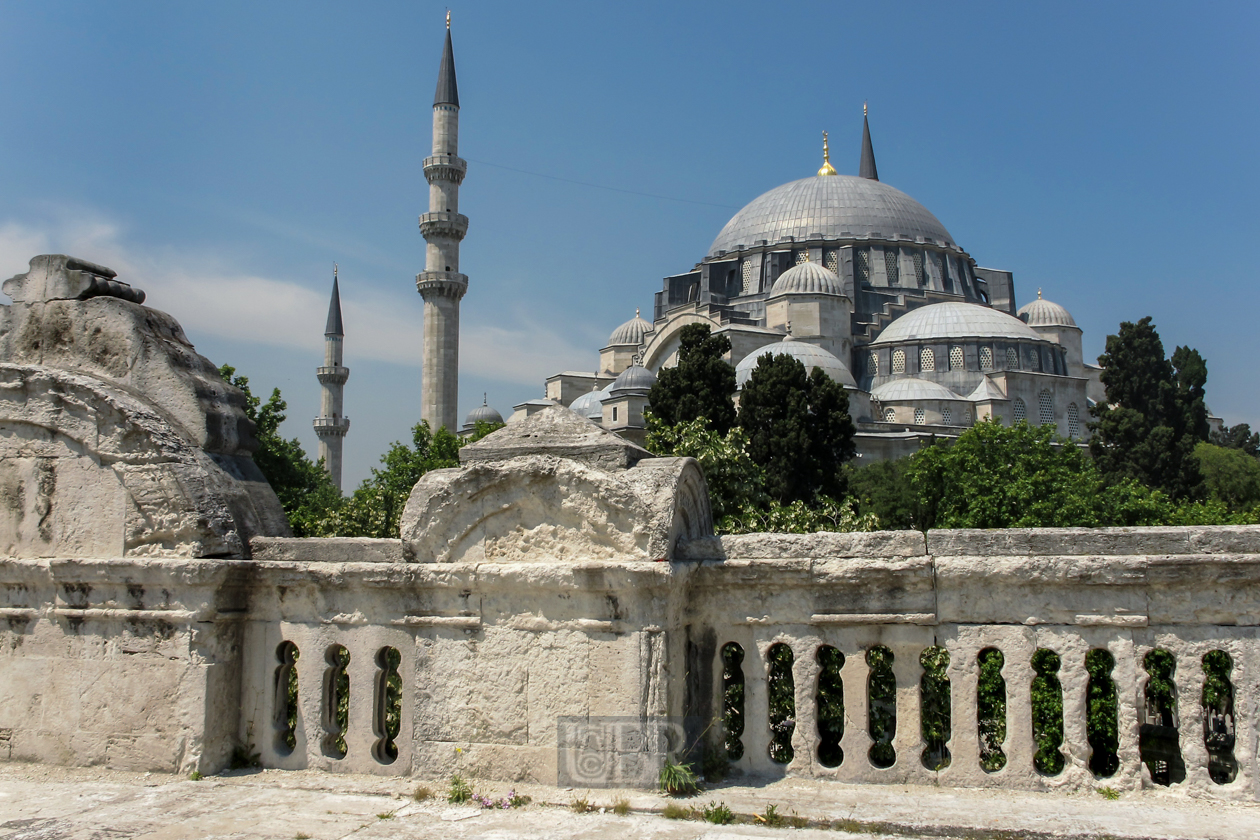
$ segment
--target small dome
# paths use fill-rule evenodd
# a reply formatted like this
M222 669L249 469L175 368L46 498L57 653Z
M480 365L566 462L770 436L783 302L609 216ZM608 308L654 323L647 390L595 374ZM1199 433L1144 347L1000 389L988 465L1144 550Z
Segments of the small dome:
M609 394L630 390L649 391L656 382L656 376L648 369L636 364L623 371L609 388Z
M771 291L771 296L789 293L808 293L842 295L842 286L837 275L819 264L806 260L785 272L775 281Z
M1038 298L1018 310L1018 317L1031 327L1046 326L1067 326L1076 327L1077 325L1070 313L1061 305L1041 298L1039 289Z
M917 308L899 317L886 327L871 344L880 345L909 341L921 341L935 339L984 338L1018 339L1044 341L1042 337L1017 318L983 305L959 302L946 302Z
M608 396L608 388L601 390L597 388L578 397L568 407L575 412L598 423L602 418L602 400Z
M937 383L912 377L887 382L873 389L871 393L872 400L884 402L930 400L947 400L960 401L964 399L949 389Z
M467 430L474 428L477 422L503 423L504 421L500 413L493 408L487 405L483 396L483 405L475 408L466 416L464 426Z
M736 367L736 380L737 388L742 389L750 377L760 358L767 354L786 355L796 359L804 365L808 374L815 368L819 368L834 381L848 389L857 389L856 381L849 370L840 359L821 347L804 341L796 341L789 335L783 340L766 345L745 356Z
M609 346L618 345L637 345L641 344L644 336L653 329L652 324L640 317L640 311L636 309L635 317L616 328L611 334L608 342Z

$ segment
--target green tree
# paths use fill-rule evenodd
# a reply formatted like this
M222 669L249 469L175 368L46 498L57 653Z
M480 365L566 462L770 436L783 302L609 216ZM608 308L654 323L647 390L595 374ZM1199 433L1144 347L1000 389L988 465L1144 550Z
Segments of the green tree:
M1232 449L1238 449L1253 457L1260 457L1260 433L1253 433L1249 424L1243 423L1230 427L1226 427L1220 431L1211 433L1209 442L1217 446Z
M1099 358L1107 400L1092 408L1090 451L1101 473L1113 484L1130 478L1152 489L1159 489L1175 500L1201 498L1205 490L1193 450L1198 442L1207 438L1208 430L1202 391L1207 378L1206 364L1196 351L1178 346L1171 361L1165 358L1163 346L1149 316L1136 323L1122 322L1118 335L1108 336L1105 353Z
M907 457L875 461L859 467L851 463L845 465L850 499L855 503L860 514L876 516L881 528L890 530L923 529L923 514L919 509L918 496L908 477L908 471L911 458Z
M296 438L287 440L280 435L279 428L286 418L287 405L277 387L265 403L251 393L248 377L236 374L236 368L223 364L218 371L225 381L243 391L246 398L245 414L255 423L259 446L253 456L255 462L276 493L295 536L311 536L314 532L315 524L341 503L342 497L326 472L322 461L311 461Z
M781 503L809 502L820 496L844 497L847 480L841 466L855 454L855 428L848 411L848 397L841 387L818 369L807 375L803 363L789 356L766 353L760 358L741 394L737 423L749 436L749 455L765 470L767 494Z
M649 415L646 448L655 454L665 456L693 457L697 460L706 478L714 520L719 530L723 530L723 521L743 509L765 506L764 471L748 455L748 438L741 428L735 427L721 435L702 416L670 426L654 415Z
M1209 498L1223 503L1231 512L1245 511L1260 505L1260 460L1237 448L1227 448L1209 443L1203 442L1196 445L1195 452L1208 492Z
M720 435L725 435L735 422L736 414L732 398L736 388L735 369L723 358L731 349L730 340L725 335L713 336L709 325L697 323L684 326L679 333L678 365L661 369L649 396L651 412L669 426L705 417L712 429Z
M1127 480L1109 488L1077 445L1056 437L1052 426L1033 427L1022 421L1009 428L996 421L982 421L963 433L952 445L940 443L925 448L912 457L906 473L917 494L921 528L961 528L1052 527L1157 524L1169 515L1168 499Z

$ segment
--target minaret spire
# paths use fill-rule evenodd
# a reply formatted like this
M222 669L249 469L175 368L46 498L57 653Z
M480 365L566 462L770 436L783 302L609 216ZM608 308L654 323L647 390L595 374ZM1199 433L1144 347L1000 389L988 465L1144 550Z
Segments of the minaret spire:
M419 217L420 230L427 243L425 269L416 276L417 288L424 300L423 353L421 416L434 430L443 426L454 433L457 428L459 329L459 303L467 289L468 278L459 272L459 246L467 231L468 218L458 212L459 187L466 173L468 163L458 156L459 103L448 11L446 34L433 107L433 153L423 161L425 176L430 186L429 211Z
M325 333L325 353L324 364L317 368L317 378L321 385L321 415L314 420L314 426L319 442L318 453L335 487L341 491L342 455L344 438L350 426L350 420L343 415L344 386L349 377L349 369L343 365L342 349L344 332L339 293L338 266L334 263L334 279Z
M867 105L864 101L863 107L864 121L859 176L868 179L878 181L879 179L869 129L869 124L867 114Z

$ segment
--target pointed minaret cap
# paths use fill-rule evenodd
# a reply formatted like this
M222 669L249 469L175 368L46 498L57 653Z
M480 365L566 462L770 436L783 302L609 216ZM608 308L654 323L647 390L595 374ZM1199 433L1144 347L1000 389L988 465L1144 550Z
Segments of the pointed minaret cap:
M869 128L869 124L867 116L867 106L865 102L863 106L864 120L859 176L866 179L878 181L878 175Z
M447 12L447 28L445 41L436 88L434 106L446 104L459 108L459 103L452 43L450 31L450 16Z
M328 314L325 335L343 337L344 333L338 285L338 268L334 263L334 281Z

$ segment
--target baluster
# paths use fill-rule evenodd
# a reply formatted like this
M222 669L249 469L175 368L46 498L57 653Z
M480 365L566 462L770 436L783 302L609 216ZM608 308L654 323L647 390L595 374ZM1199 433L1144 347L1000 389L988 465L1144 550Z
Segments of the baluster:
M743 739L745 759L753 772L778 771L782 766L772 762L769 756L770 733L769 720L767 653L772 642L756 638L753 643L745 648L744 670L745 684L745 727Z
M1007 757L1007 767L1014 768L1018 775L1035 774L1033 762L1036 748L1033 736L1031 706L1031 685L1035 672L1031 664L1031 657L1035 649L1025 637L1011 637L1001 648L1005 657L1002 672L1007 688L1007 737L1005 750Z
M841 746L844 756L839 775L841 779L858 779L866 777L871 770L868 753L872 743L868 733L868 693L869 667L866 661L864 648L847 640L835 642L846 658L841 672L846 718L845 730L841 740Z
M1204 741L1204 713L1202 702L1204 675L1201 658L1206 649L1195 649L1194 653L1182 650L1178 656L1175 675L1179 716L1178 738L1181 754L1185 764L1187 781L1194 780L1200 784L1208 786L1212 784L1208 775L1208 755Z

